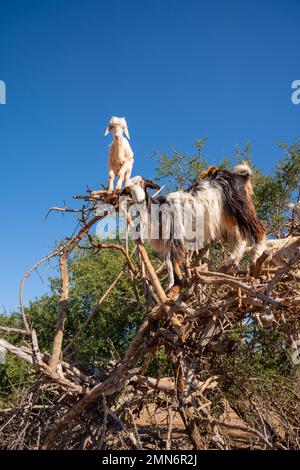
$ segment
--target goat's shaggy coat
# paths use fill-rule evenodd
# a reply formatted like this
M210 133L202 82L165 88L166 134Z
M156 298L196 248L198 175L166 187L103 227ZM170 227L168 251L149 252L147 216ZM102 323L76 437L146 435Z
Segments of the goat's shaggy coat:
M196 246L196 248L208 248L211 243L224 239L228 241L232 247L231 256L225 263L225 267L238 264L242 257L248 244L254 245L252 257L253 264L264 251L265 243L265 230L263 225L257 218L253 202L253 193L251 179L251 171L247 164L240 164L232 172L221 168L211 168L204 176L200 177L194 186L187 191L179 191L155 198L150 196L146 190L147 184L139 177L132 178L128 188L135 203L140 203L146 201L146 211L140 213L145 230L150 232L149 243L156 252L166 257L170 280L170 286L174 283L173 270L179 275L178 267L184 259L186 254L190 249L195 249L195 244L191 247L190 242L196 241L188 239L183 218L184 207L190 205L192 213L193 225L195 229L196 211L200 207L203 213L203 224L201 237L201 246ZM162 209L160 217L158 230L159 236L154 238L151 235L153 229L151 217L153 206L158 205L158 210ZM164 230L163 223L166 219L166 208L169 216L169 237L164 237Z
M212 174L199 181L191 190L192 194L201 199L201 191L205 192L204 200L208 200L207 195L208 185L218 193L218 198L222 200L221 209L226 223L224 227L220 227L222 232L223 237L231 237L233 232L232 228L238 227L241 238L251 243L258 243L265 235L265 230L263 225L257 217L253 202L253 193L250 168L245 164L236 166L233 172L223 169L218 169Z

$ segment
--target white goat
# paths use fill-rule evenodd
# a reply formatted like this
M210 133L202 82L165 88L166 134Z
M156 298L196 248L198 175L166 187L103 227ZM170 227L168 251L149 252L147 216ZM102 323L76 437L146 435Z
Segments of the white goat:
M266 250L270 253L265 263L270 263L273 265L280 267L290 260L296 254L300 247L300 236L289 236L283 239L271 239L266 241Z
M204 247L204 251L211 243L223 239L228 240L232 248L230 258L225 262L224 269L239 263L249 242L253 245L252 262L254 265L265 249L265 230L263 225L257 218L253 202L252 194L251 171L248 165L244 164L236 166L233 171L228 171L221 168L214 168L209 171L188 191L179 191L155 198L149 195L146 188L156 186L138 176L132 179L123 191L130 194L134 203L140 204L146 201L146 208L140 210L142 224L149 242L153 249L165 257L169 275L169 289L176 283L180 285L182 277L180 266L188 251ZM188 217L190 217L194 232L194 239L190 239L191 225L187 229L185 208L190 208ZM202 226L197 226L197 211L200 207L202 214ZM153 220L153 208L156 213L160 211L160 217ZM153 229L159 235L153 236Z
M113 116L109 122L104 135L107 136L111 130L114 139L109 148L109 155L108 168L109 172L108 191L112 193L114 186L114 181L116 176L119 177L115 192L121 192L123 182L125 179L125 186L129 181L133 165L133 158L134 154L128 141L123 135L124 132L126 136L130 140L127 123L124 117L115 117Z
M271 266L269 265L280 267L285 266L297 253L300 248L300 235L290 235L284 238L272 239L267 239L265 248L269 254L264 263L265 266ZM299 225L300 223L300 200L295 204L289 204L288 207L289 209L293 210L293 214L295 222ZM251 253L252 249L250 246L246 250L246 254Z

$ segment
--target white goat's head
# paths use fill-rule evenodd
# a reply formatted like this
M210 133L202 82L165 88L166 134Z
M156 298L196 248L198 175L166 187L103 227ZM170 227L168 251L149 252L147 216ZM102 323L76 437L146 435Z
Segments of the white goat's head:
M123 131L125 133L126 137L130 140L127 123L125 117L117 117L113 116L110 120L104 134L106 136L108 135L110 131L111 131L116 141L120 140L123 135Z
M144 202L146 198L146 190L147 188L159 190L160 188L161 187L152 182L148 180L143 179L141 176L134 176L136 177L129 179L129 184L123 189L122 194L130 194L132 198L133 202L139 204Z

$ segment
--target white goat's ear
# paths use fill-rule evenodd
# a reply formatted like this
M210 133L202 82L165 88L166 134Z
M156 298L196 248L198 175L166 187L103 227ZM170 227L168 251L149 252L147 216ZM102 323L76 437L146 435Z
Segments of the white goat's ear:
M127 124L124 128L124 132L126 136L128 139L129 141L130 139L129 133L128 129Z
M138 176L133 177L129 180L129 184L127 184L128 187L141 184L141 182L143 182L144 181L141 176L137 175Z
M108 135L110 131L110 127L108 126L105 131L104 136L107 136Z

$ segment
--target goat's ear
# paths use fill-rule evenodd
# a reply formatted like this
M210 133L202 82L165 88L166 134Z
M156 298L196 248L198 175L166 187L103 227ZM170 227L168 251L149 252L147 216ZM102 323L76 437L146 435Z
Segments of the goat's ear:
M104 136L107 136L108 135L110 131L110 127L108 126L105 131Z
M124 132L126 136L128 139L129 141L130 139L129 133L128 129L127 124L124 128Z
M144 180L145 184L145 188L147 188L159 190L160 188L160 186L156 184L149 180Z

